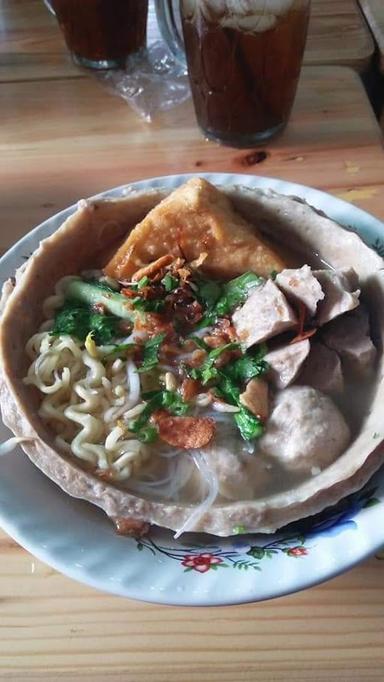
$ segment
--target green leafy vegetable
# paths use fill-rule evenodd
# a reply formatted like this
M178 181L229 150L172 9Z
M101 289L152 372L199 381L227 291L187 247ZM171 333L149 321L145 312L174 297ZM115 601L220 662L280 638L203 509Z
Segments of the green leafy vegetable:
M268 368L268 363L263 360L260 360L251 356L246 355L236 360L228 366L227 373L235 380L239 382L247 382L252 378L260 376L266 372Z
M137 418L128 422L128 427L131 432L137 433L143 429L146 425L151 415L158 409L162 408L162 392L157 392L147 403L143 410Z
M201 280L197 283L198 287L197 296L200 302L209 310L213 309L214 306L220 297L222 292L222 286L215 281L211 280Z
M216 394L227 402L239 406L239 411L233 415L236 424L244 440L252 440L261 436L263 432L263 425L259 418L254 415L244 406L240 403L240 395L241 391L234 381L225 374L220 371L219 382L215 388Z
M174 391L165 390L161 391L150 391L143 394L143 399L150 401L154 400L153 404L164 408L178 416L185 414L189 408L188 404L184 402L179 394Z
M202 329L209 326L213 325L217 322L218 316L216 312L214 311L208 311L202 318L195 326L195 330Z
M223 285L223 294L218 301L215 307L215 312L220 316L224 316L230 313L239 305L245 301L250 290L262 283L263 279L251 272L247 272L231 280Z
M201 321L196 325L196 329L215 324L218 317L223 317L229 314L239 305L243 303L246 299L250 290L264 282L262 278L251 272L247 272L237 277L222 285L212 280L205 280L199 283L198 298L206 306L206 312Z
M108 359L119 356L121 354L126 354L127 352L135 350L137 347L137 345L133 343L124 343L122 344L116 344L110 349L106 350L103 357L106 359Z
M244 406L240 404L240 411L234 415L234 419L237 425L241 435L244 440L251 440L261 436L263 432L263 425L259 418L254 415Z
M186 413L189 408L188 404L183 401L177 392L164 390L154 393L147 403L140 415L135 420L131 420L128 424L129 430L135 433L139 433L146 425L151 415L158 409L163 408L172 414L180 416Z
M90 313L89 320L89 324L90 330L93 334L93 338L96 344L105 344L112 341L118 334L118 329L119 319L112 315L103 315L95 313Z
M177 416L182 416L188 411L189 407L187 403L183 401L181 397L177 392L173 391L168 391L166 390L162 392L162 406L166 409L173 414Z
M126 297L114 291L101 283L91 283L76 279L69 282L65 290L65 299L69 301L77 301L93 308L101 305L107 312L123 319L133 320L134 314Z
M188 339L189 340L193 341L197 347L203 350L209 350L210 348L204 341L204 340L196 336L189 336Z
M161 345L163 342L166 335L164 333L154 336L144 343L143 360L141 366L138 370L138 372L145 372L153 369L158 364L159 360L159 353Z
M238 383L246 383L251 379L263 375L268 369L268 363L263 358L267 349L263 346L256 352L248 352L241 357L228 364L224 369L225 374Z
M146 299L138 296L132 299L132 304L135 309L142 312L160 312L164 309L165 305L165 301L161 299Z
M158 395L160 391L158 387L157 389L153 390L146 391L142 393L142 396L143 400L148 401L150 400L154 397Z
M217 387L216 385L215 390L219 397L233 405L239 405L240 390L234 381L223 372L219 370L219 377Z
M233 416L242 437L246 440L250 440L260 437L263 432L263 425L259 418L252 414L240 401L241 390L240 386L247 383L251 379L264 373L268 368L268 364L262 359L266 351L266 347L263 343L253 355L247 353L230 363L229 363L218 372L218 379L215 391L219 397L229 403L239 407L239 412Z
M210 351L206 359L200 367L191 369L189 373L191 378L199 380L204 386L211 380L217 378L219 373L217 368L215 366L215 362L223 352L240 349L240 343L229 343Z
M50 334L56 336L66 334L75 336L81 340L84 340L90 331L89 317L90 317L89 311L82 306L66 302L61 308L56 311L55 315L54 324Z
M89 332L93 332L93 337L96 344L107 344L113 340L118 334L119 319L112 315L106 315L95 313L87 307L76 302L67 301L56 313L54 323L51 334L55 336L68 334L74 336L83 341L87 336Z
M163 278L161 281L164 287L166 292L168 293L176 289L179 285L179 280L173 276L169 273L167 273Z

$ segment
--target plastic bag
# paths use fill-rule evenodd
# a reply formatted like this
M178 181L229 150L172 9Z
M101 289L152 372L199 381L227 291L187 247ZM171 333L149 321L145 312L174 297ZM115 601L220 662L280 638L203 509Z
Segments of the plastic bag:
M96 74L103 83L117 95L123 98L145 121L150 122L157 113L168 110L182 103L190 97L190 89L187 71L183 66L176 62L160 35L157 23L155 11L152 0L150 0L149 7L147 33L147 48L128 58L124 69L110 70Z
M146 121L150 122L157 112L168 110L182 103L190 97L190 90L187 72L173 58L161 40L156 40L144 50L128 58L124 70L111 70L103 72L98 75L102 82L112 89L114 93L120 96Z

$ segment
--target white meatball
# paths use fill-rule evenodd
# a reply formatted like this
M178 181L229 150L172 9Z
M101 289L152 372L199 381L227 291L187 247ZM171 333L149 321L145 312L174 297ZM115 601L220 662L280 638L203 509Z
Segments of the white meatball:
M277 394L271 415L266 425L266 430L259 442L259 446L265 454L277 460L288 470L306 473L314 473L332 463L347 447L350 437L350 431L343 416L331 399L315 389L307 386L294 386L284 390Z
M230 451L226 448L220 447L212 447L206 450L206 455L218 478L219 488L219 492L222 497L229 500L253 500L256 494L261 496L270 478L270 473L265 464L256 454L243 457Z

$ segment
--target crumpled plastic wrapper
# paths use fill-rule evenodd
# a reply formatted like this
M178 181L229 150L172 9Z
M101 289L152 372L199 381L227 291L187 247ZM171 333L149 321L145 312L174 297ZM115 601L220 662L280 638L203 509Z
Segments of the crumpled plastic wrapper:
M149 0L147 31L147 48L128 58L124 69L104 71L96 74L111 92L123 98L141 118L150 123L157 113L168 110L182 103L190 97L190 89L188 77L185 67L176 61L161 36L158 25L153 0Z
M86 69L87 76L91 74L108 87L109 91L123 98L141 118L150 123L154 116L159 112L168 110L182 103L190 97L190 88L186 68L177 63L161 37L157 23L153 0L149 0L147 31L147 48L128 58L124 69L101 71ZM49 0L43 0L48 9L55 14Z
M187 72L184 67L176 62L162 40L157 39L144 50L128 58L124 69L110 70L96 74L103 83L116 94L120 96L147 122L151 122L154 116L159 112L168 110L182 103L190 97L190 90Z

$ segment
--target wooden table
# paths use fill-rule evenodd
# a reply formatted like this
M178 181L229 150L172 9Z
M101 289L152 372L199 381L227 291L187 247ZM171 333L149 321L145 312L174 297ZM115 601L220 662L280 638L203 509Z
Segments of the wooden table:
M2 0L0 15L0 80L47 79L63 77L80 77L80 73L72 64L68 57L63 39L54 18L46 9L41 0ZM374 43L360 11L356 0L312 0L312 12L305 62L310 65L336 64L349 66L360 71L364 70L369 64L374 51Z
M381 126L384 133L384 3L380 0L359 0L361 8L373 35L377 46L378 65L381 77L376 86L377 90L378 110L381 106Z
M311 9L311 15L306 53L305 54L305 63L311 65L335 64L348 66L362 71L369 65L374 51L374 44L359 8L357 0L312 0Z
M371 30L377 45L379 53L379 65L382 73L384 74L384 3L380 0L359 0L360 5L369 26Z
M209 682L310 680L314 682L363 682L383 679L384 649L384 611L383 564L375 558L325 585L285 598L261 604L217 609L179 609L141 604L104 595L65 578L29 555L0 532L0 679L24 682L28 680L114 682ZM283 136L265 149L240 151L221 147L203 140L196 127L190 103L161 116L151 126L138 119L123 101L108 94L100 84L82 74L67 75L57 56L55 73L49 52L39 54L39 70L32 69L21 56L27 43L36 48L41 38L39 5L31 0L30 17L37 29L14 33L8 71L3 66L0 79L0 211L1 215L0 248L4 249L38 222L77 199L111 186L154 175L183 172L228 171L277 176L319 187L346 198L384 218L384 159L380 133L357 75L349 69L329 67L304 68L291 123ZM51 34L47 31L44 38L49 44Z

